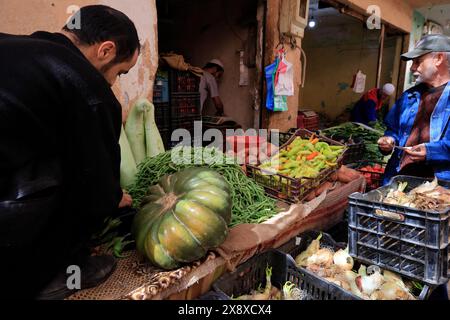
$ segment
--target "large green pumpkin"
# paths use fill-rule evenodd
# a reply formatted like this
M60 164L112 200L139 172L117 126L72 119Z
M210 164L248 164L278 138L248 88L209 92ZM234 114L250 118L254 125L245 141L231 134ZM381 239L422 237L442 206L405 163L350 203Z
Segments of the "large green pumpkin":
M232 203L229 185L223 177L215 171L205 168L191 168L169 176L164 176L157 185L150 187L147 197L143 200L141 208L134 220L132 231L136 241L137 250L151 261L155 265L168 270L176 268L185 263L189 263L204 257L209 249L216 247L224 242L228 234L228 224L231 219L231 213Z

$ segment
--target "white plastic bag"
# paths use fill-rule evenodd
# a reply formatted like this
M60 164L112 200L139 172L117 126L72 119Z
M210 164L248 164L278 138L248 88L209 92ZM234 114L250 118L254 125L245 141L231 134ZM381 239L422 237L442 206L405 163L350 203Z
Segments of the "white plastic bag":
M353 91L356 93L364 93L365 91L366 79L366 75L361 72L361 70L359 70L355 77L354 83L353 86Z
M278 70L278 77L277 81L275 85L275 95L280 96L294 96L294 71L293 64L287 61L285 57L283 57L279 65Z

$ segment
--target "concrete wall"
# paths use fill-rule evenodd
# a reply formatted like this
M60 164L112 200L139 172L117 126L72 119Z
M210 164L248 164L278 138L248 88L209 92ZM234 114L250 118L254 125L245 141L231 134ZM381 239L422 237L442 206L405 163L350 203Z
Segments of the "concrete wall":
M86 5L97 4L107 5L122 11L130 17L136 25L143 48L137 64L127 75L122 76L113 89L122 104L125 114L131 103L141 97L152 97L153 82L157 67L158 60L157 41L157 21L155 0L135 0L131 1L115 0L32 0L10 1L0 0L0 10L2 17L0 21L0 32L15 34L29 34L35 31L40 30L55 32L59 31L71 14L67 12L68 6L75 5L81 7Z
M245 128L253 127L253 116L254 84L257 76L255 67L249 70L249 86L239 86L239 75L240 61L239 50L244 49L249 38L249 24L256 24L257 10L257 1L223 0L187 0L185 1L169 1L169 13L164 12L162 7L159 13L160 21L160 29L159 41L161 52L173 51L184 56L186 61L194 66L203 67L210 59L219 58L225 64L225 73L219 84L219 90L225 109L225 114L233 118ZM215 114L215 108L211 104L206 107L206 114ZM251 39L252 45L256 46L256 39ZM168 14L168 18L164 17Z
M306 86L301 92L299 105L301 109L309 109L324 113L330 117L335 118L348 108L352 107L360 98L361 94L354 93L351 88L353 76L359 69L367 75L366 90L376 87L379 39L380 32L376 30L372 31L364 30L362 23L353 18L342 15L335 16L318 17L318 26L314 29L307 29L303 43L303 47L308 58L306 73ZM385 50L383 56L383 62L381 83L392 82L396 43L395 38L387 38L385 42Z

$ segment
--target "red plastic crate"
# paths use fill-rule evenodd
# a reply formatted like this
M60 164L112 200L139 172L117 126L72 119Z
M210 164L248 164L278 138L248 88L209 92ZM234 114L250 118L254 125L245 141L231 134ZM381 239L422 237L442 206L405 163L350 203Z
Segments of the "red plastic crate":
M298 114L297 123L297 127L300 129L306 129L310 131L315 131L319 130L320 119L318 115L313 111L306 110L304 111L299 111Z
M366 191L368 192L377 189L382 186L384 176L384 172L386 165L387 164L383 162L365 161L359 161L356 165L355 169L359 172L365 177L366 181ZM372 166L377 165L382 168L383 172L374 172L367 169L364 169L368 166L374 167Z

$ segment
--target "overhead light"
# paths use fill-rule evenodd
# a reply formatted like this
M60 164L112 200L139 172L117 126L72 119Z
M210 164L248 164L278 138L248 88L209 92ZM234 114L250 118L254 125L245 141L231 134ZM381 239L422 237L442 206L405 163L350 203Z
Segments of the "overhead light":
M312 28L316 27L317 23L313 16L312 16L308 24L309 27Z

